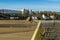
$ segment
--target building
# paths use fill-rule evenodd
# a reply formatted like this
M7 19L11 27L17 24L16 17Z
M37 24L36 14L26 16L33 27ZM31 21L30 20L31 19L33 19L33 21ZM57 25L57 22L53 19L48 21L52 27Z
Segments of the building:
M10 20L18 20L20 18L18 17L10 17Z
M25 9L22 9L21 12L21 14L24 14Z
M32 14L32 10L29 10L29 14Z
M22 8L21 13L24 14L28 15L32 13L32 10L27 9L23 9Z

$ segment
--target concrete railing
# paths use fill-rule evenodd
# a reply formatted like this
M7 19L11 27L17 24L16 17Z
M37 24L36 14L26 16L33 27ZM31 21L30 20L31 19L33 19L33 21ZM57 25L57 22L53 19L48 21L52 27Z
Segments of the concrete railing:
M35 31L31 39L31 40L35 40L36 35L40 26L41 21L40 20Z
M51 40L49 39L53 40L51 39L55 40L53 39L60 40L60 21L56 20L51 20L53 21L39 21L39 22L35 31L31 39L32 40Z

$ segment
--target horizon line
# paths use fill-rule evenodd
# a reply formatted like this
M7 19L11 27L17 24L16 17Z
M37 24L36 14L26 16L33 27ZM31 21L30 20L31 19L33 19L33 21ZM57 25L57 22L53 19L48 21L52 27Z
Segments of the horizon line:
M54 11L50 10L35 10L28 8L21 8L20 10L18 9L12 9L4 8L0 8L0 10L6 10L4 9L9 10L21 11L23 9L25 9L35 11L47 11L56 12L60 12L60 11L56 11L52 10Z

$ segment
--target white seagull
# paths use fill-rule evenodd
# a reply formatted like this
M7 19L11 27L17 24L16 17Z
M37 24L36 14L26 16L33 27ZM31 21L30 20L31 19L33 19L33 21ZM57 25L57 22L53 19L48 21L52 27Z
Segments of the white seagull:
M50 19L50 17L44 14L42 14L42 18L45 19Z

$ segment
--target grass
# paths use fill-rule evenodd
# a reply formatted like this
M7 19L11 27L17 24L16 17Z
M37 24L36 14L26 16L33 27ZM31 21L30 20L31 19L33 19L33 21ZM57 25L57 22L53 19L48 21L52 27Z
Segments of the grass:
M4 33L2 34L6 33L10 33L21 32L25 32L32 31L36 28L0 28L0 34Z
M0 24L16 24L27 23L25 22L29 23L31 22L24 20L0 20Z
M36 23L32 23L28 21L24 20L0 20L0 40L30 40L34 32L36 25ZM6 28L6 26L7 26L7 27ZM35 27L32 27L33 26Z
M35 29L36 23L32 23L28 21L24 20L0 20L0 33L11 32L16 32L25 31L29 30L27 31L32 30L34 30L30 27L34 26Z
M31 27L32 25L36 25L36 23L32 23L28 21L24 20L0 20L0 27L4 26L2 27L7 26L5 27L10 26L21 27Z
M35 38L35 40L42 40L44 33L43 35L44 29L43 28L39 28Z
M30 40L32 36L35 29L36 28L0 28L0 40Z

